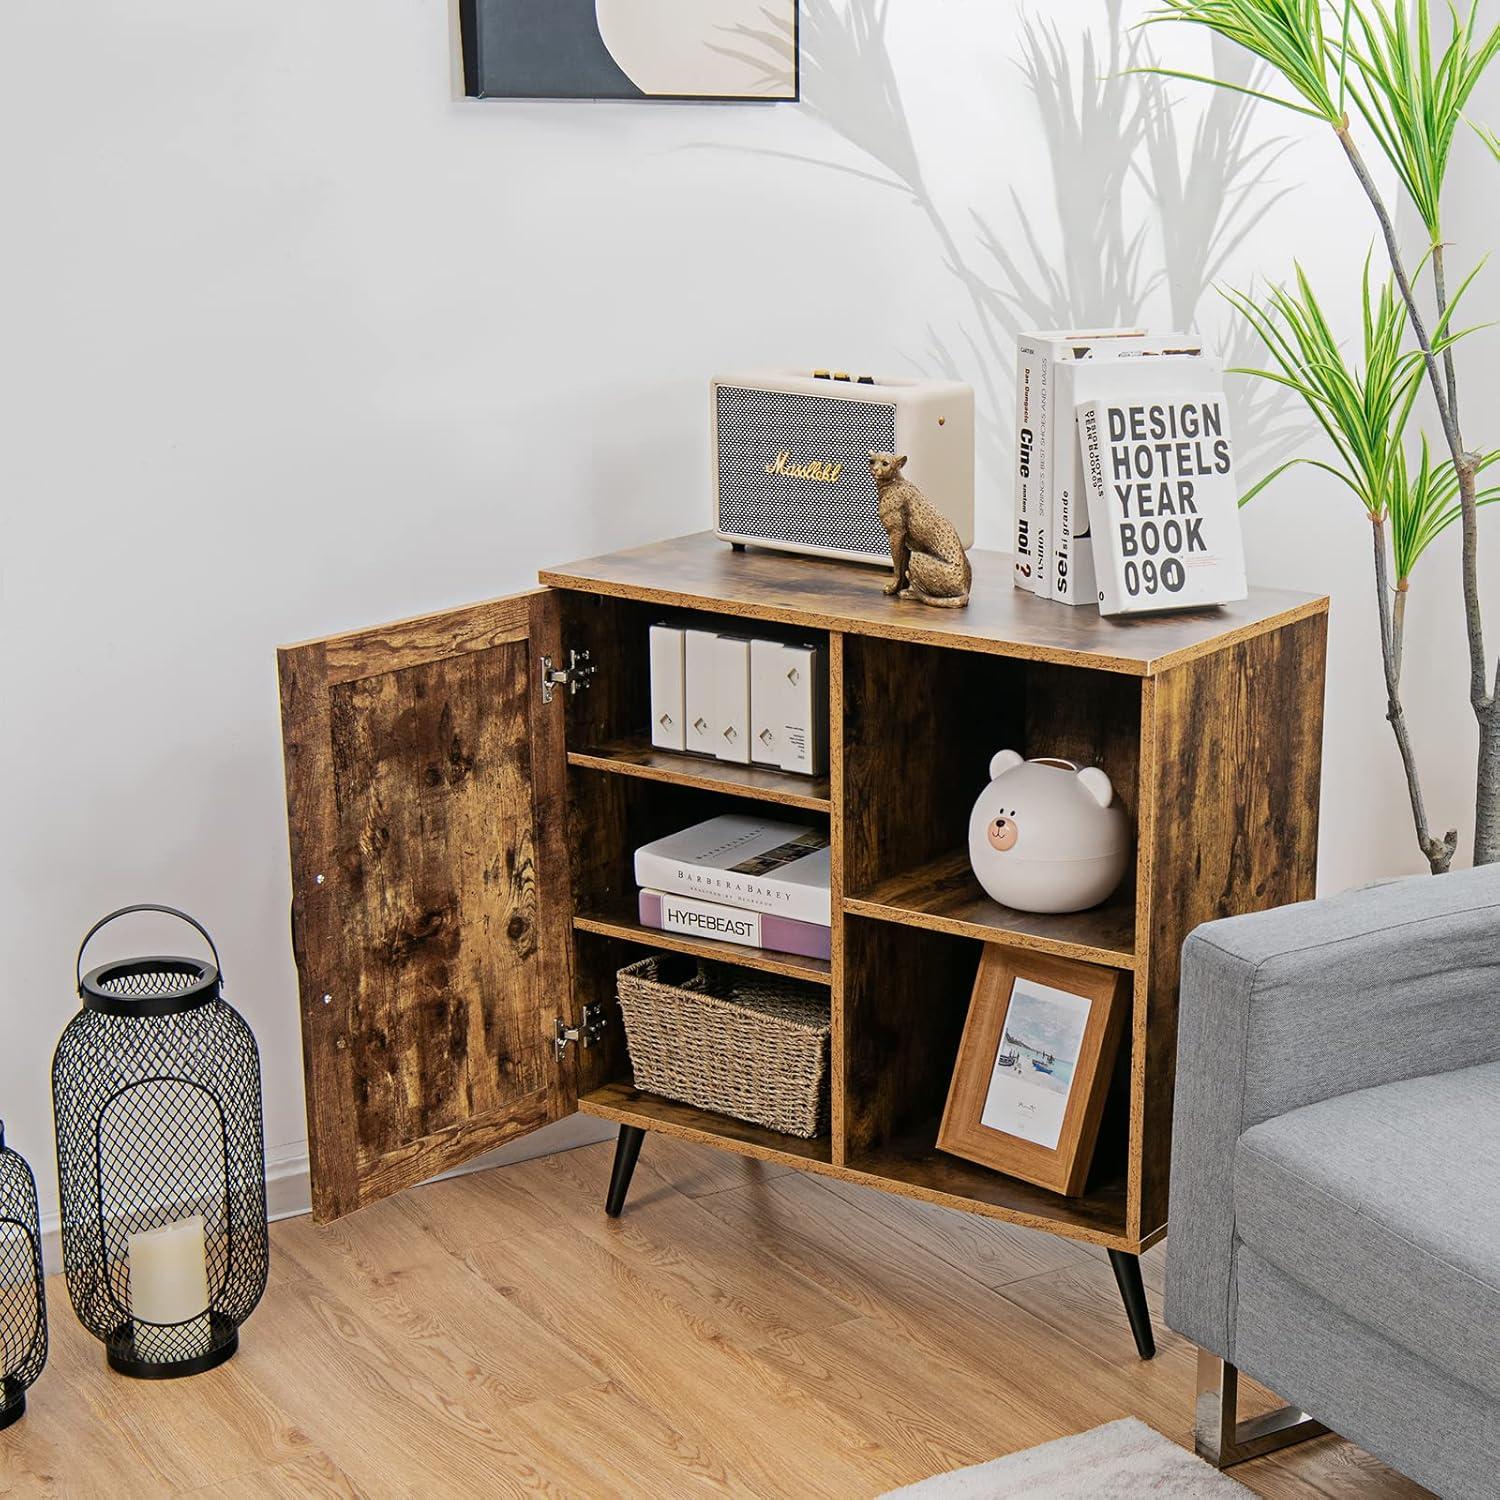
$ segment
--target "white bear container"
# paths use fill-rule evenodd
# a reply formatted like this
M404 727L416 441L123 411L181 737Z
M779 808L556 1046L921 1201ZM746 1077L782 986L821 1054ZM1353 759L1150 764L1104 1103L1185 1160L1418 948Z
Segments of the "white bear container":
M1024 759L1018 752L999 750L990 763L991 780L974 805L969 824L969 854L974 873L987 893L997 902L1024 912L1049 913L1080 911L1100 904L1117 888L1127 869L1131 840L1128 818L1116 801L1108 776L1099 767L1080 768L1071 762L1054 758Z

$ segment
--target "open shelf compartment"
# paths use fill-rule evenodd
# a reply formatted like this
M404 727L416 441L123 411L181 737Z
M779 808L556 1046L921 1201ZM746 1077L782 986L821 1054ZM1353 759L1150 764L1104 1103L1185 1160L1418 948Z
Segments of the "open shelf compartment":
M635 850L645 844L718 815L740 813L775 822L829 829L829 813L810 809L767 809L763 804L697 785L650 782L631 777L603 776L574 766L568 776L569 815L573 832L573 909L578 917L594 923L638 926L638 887L635 878ZM713 944L744 956L758 951L727 944ZM662 934L662 946L674 947L669 934ZM756 967L747 957L729 960Z
M856 915L1130 969L1137 954L1134 871L1105 904L1090 911L1055 915L1020 912L990 900L974 877L967 856L968 819L995 752L1009 747L1027 758L1050 756L1105 769L1131 825L1136 828L1141 734L1141 685L1131 678L1066 666L872 638L846 637L843 658L842 733L845 822L844 911Z
M872 1175L928 1198L962 1200L1016 1221L1103 1243L1126 1241L1129 1122L1129 1027L1119 1054L1086 1188L1080 1196L1067 1197L937 1149L938 1129L952 1077L982 947L977 939L851 917L845 923L844 1050L844 1162L851 1171Z
M636 1087L616 987L617 970L655 950L682 951L730 966L765 972L767 964L747 962L743 955L757 955L757 950L685 940L682 946L670 941L676 936L641 927L634 930L587 926L580 920L576 927L574 949L575 991L589 1003L601 1005L606 1024L600 1041L579 1054L579 1105L584 1111L632 1125L721 1146L752 1155L794 1159L800 1164L830 1163L833 1159L833 1139L829 1130L811 1139L803 1138L642 1091ZM786 976L827 986L826 963L822 977L799 971ZM830 1061L831 1087L836 1062ZM796 959L799 965L816 961Z
M586 651L595 670L585 689L569 694L567 740L569 765L609 774L691 787L794 808L828 812L830 783L827 774L814 777L760 765L738 763L652 745L650 729L649 630L658 623L715 630L727 634L817 644L828 654L828 632L737 619L619 598L567 591L562 594L563 634L571 649Z

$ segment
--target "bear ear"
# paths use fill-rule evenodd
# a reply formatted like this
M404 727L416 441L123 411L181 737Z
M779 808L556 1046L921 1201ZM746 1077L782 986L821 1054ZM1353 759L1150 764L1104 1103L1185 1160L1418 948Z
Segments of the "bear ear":
M1102 808L1107 808L1112 804L1114 796L1112 785L1106 773L1097 767L1089 767L1078 772L1078 779Z
M907 462L907 455L903 454L897 456L895 460L895 466L898 470L903 468Z
M869 450L869 459L873 461L878 456L877 451L872 449L873 450Z
M1009 749L1002 749L992 758L989 768L989 773L992 780L1007 771L1023 763L1024 758L1016 751Z

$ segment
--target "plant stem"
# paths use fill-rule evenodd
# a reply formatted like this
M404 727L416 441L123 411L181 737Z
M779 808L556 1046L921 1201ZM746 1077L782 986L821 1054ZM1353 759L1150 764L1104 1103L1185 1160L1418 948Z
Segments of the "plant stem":
M1440 241L1432 247L1431 259L1436 308L1440 327L1446 315L1448 306L1444 260L1444 246ZM1453 346L1450 344L1444 348L1442 357L1446 386L1448 405L1456 429L1460 427L1456 373Z
M1489 684L1478 582L1478 527L1475 456L1465 451L1458 423L1456 376L1450 348L1444 351L1445 374L1440 370L1431 339L1405 269L1393 221L1351 135L1346 120L1334 130L1379 222L1393 273L1405 304L1425 365L1459 487L1462 540L1462 577L1470 667L1470 700L1481 734L1476 786L1474 863L1500 862L1500 716L1495 709L1500 696L1500 663L1494 692ZM1446 286L1441 273L1441 246L1434 247L1434 273L1441 318L1446 309ZM1382 590L1383 622L1386 604Z
M1480 637L1478 671L1471 677L1471 698L1481 734L1476 775L1476 824L1474 854L1475 864L1500 862L1500 662L1497 666L1495 686L1482 701L1474 701L1473 683L1482 686L1485 680L1483 645ZM1471 500L1461 511L1466 608L1470 602L1469 583L1473 578L1476 601L1469 617L1477 622L1477 507ZM1443 245L1440 241L1432 247L1432 267L1435 301L1440 323L1448 309ZM1442 351L1449 405L1456 431L1459 427L1456 369L1452 345ZM1474 485L1473 459L1466 453L1471 498ZM1470 631L1471 646L1477 637Z
M1392 271L1408 310L1409 319L1426 366L1453 461L1457 467L1463 456L1461 443L1431 340L1405 268L1392 218L1353 138L1346 123L1335 127L1335 132L1374 211L1384 238Z
M1392 623L1394 675L1396 684L1399 688L1403 661L1405 616L1407 600L1409 592L1409 579L1397 579Z
M1490 707L1479 716L1480 734L1476 782L1476 827L1474 851L1474 864L1500 863L1500 721L1493 699Z
M1430 831L1415 757L1405 719L1399 691L1399 646L1391 600L1384 517L1371 517L1382 657L1388 701L1387 716L1395 736L1405 775L1418 844L1433 874L1445 873L1451 864L1457 843L1457 829L1450 830L1442 840L1434 838Z

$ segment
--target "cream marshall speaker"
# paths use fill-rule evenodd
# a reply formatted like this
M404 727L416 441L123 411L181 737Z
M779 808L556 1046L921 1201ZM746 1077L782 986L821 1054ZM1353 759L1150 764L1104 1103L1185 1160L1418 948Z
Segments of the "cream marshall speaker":
M878 515L876 490L867 462L871 451L907 454L906 474L955 525L965 546L972 545L974 498L974 400L972 388L962 383L862 376L816 371L718 377L711 382L712 454L717 534L724 540L822 556L889 564L889 545Z

